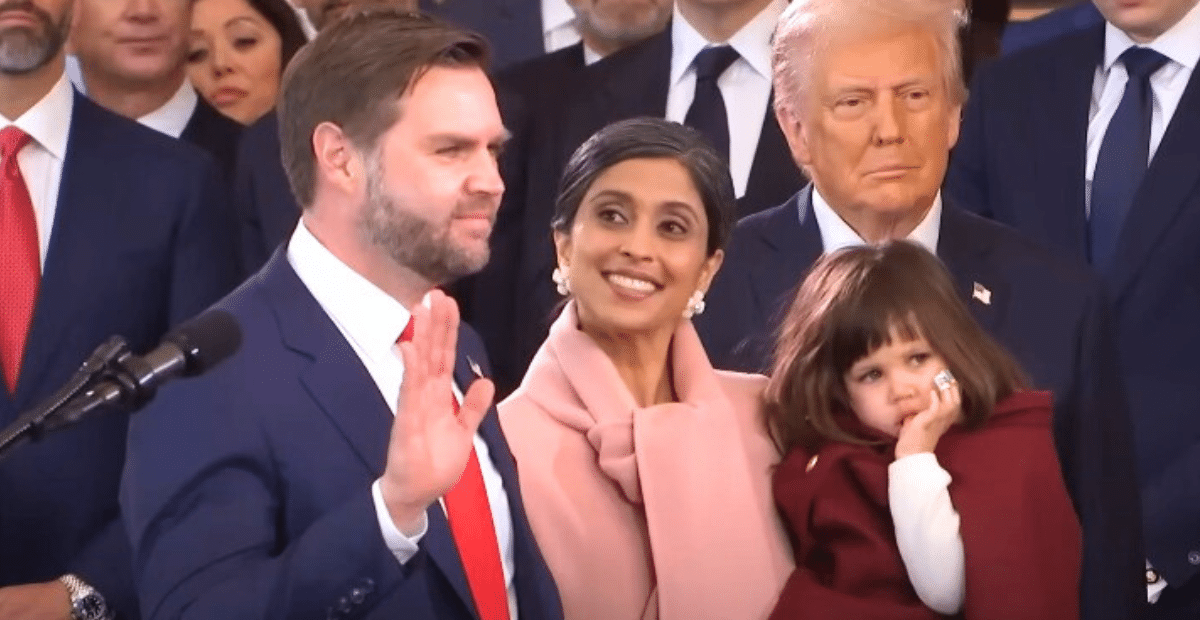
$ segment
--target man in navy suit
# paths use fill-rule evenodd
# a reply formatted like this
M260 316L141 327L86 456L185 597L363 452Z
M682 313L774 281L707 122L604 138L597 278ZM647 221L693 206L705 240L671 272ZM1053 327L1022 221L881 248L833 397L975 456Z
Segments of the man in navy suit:
M1134 535L1139 521L1128 418L1117 382L1103 297L1083 266L1057 259L1010 229L973 215L939 192L951 147L957 138L959 109L965 95L954 38L960 23L955 0L811 0L786 12L775 39L776 111L796 162L810 173L813 184L782 205L741 220L735 231L723 266L708 294L708 310L695 321L715 366L745 370L766 370L776 329L807 269L821 253L852 245L906 237L936 253L948 267L964 299L980 323L1022 362L1036 387L1055 391L1055 437L1064 477L1083 526L1084 546L1081 604L1084 619L1140 617L1141 545Z
M110 110L161 132L206 149L227 175L232 173L241 126L205 102L186 78L186 64L191 24L191 3L187 0L165 0L153 2L134 0L79 0L76 5L70 40L80 71L81 88L93 101Z
M0 425L6 425L57 390L95 349L113 335L121 335L138 353L151 349L171 326L197 313L232 289L238 280L230 219L217 168L203 152L111 113L75 93L64 74L63 42L69 23L71 0L35 0L0 5L0 200L0 253L0 315L4 385L0 389ZM124 456L127 417L107 414L14 448L0 465L0 618L67 618L83 589L95 589L120 618L137 618L128 543L118 518L117 490ZM71 589L59 577L72 574Z
M1061 254L1091 262L1113 304L1120 362L1131 411L1141 492L1147 562L1146 576L1153 618L1200 618L1200 416L1196 415L1200 394L1200 359L1193 353L1200 345L1200 294L1195 275L1200 259L1200 198L1200 79L1194 70L1200 57L1200 4L1195 0L1096 1L1107 22L1002 59L978 74L947 180L947 192L980 213L1010 225Z
M290 240L243 287L217 305L241 322L242 350L207 376L169 388L133 424L122 494L125 523L132 538L143 612L150 618L367 618L561 620L557 592L526 521L513 461L490 403L493 389L482 344L438 287L481 268L488 258L488 236L504 189L495 159L506 135L483 64L487 49L483 38L434 19L377 7L347 16L324 29L293 61L284 81L279 113L285 166L304 213Z

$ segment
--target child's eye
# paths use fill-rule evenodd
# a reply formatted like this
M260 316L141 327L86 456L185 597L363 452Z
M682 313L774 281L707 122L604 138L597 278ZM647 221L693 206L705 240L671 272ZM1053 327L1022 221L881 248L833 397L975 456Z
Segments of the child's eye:
M920 366L931 358L931 354L927 352L922 352L914 354L910 358L910 362L915 366Z
M872 369L865 372L859 377L859 381L864 383L871 382L877 380L882 377L882 373L877 369Z

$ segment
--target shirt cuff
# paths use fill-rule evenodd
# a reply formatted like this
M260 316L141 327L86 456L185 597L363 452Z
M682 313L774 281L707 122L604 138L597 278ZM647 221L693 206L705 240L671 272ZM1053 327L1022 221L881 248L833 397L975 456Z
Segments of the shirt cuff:
M1157 603L1163 591L1168 585L1167 581L1152 566L1147 559L1146 564L1147 601L1151 604Z
M383 500L380 481L376 480L372 485L371 490L377 517L384 542L400 564L403 565L418 553L420 541L427 532L428 522L426 514L422 513L418 531L411 536L406 535L397 528Z

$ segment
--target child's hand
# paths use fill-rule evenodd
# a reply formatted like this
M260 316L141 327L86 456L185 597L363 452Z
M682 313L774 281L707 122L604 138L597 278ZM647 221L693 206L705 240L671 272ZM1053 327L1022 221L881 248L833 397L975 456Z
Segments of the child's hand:
M951 426L962 418L961 403L961 392L957 381L951 380L940 388L931 390L931 398L929 407L915 415L903 421L897 440L895 451L895 459L915 454L933 451L939 439Z

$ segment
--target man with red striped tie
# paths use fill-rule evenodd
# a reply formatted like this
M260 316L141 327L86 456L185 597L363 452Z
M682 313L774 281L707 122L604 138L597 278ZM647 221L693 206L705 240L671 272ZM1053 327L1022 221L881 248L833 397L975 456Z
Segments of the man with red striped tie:
M558 595L526 521L513 462L491 406L493 391L482 344L438 287L480 269L488 259L488 239L504 187L495 160L506 136L486 73L487 45L478 35L428 17L377 6L353 12L326 28L294 58L285 76L279 118L282 159L303 215L289 241L239 290L216 305L240 321L244 341L239 352L203 378L170 386L133 422L122 492L123 516L133 544L142 608L146 618L386 618L510 620L562 620Z

